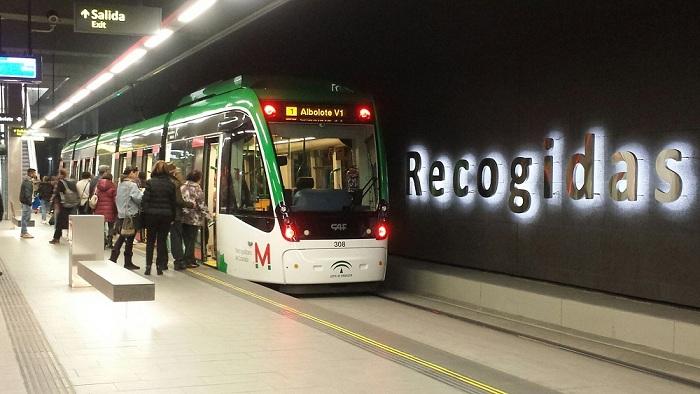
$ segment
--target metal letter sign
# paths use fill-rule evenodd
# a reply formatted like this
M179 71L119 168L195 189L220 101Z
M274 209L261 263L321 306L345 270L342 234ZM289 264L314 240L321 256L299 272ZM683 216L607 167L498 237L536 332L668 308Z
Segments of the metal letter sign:
M75 32L106 34L131 35L148 35L153 34L159 30L162 20L162 8L138 6L127 6L115 4L110 5L95 3L88 3L76 2L74 7Z

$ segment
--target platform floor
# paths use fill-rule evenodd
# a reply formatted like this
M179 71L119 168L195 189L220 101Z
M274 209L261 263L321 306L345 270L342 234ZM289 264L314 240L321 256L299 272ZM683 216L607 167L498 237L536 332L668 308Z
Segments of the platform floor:
M52 229L41 224L30 230L35 239L19 239L19 230L5 221L0 224L0 284L0 380L2 393L48 392L96 392L229 393L237 392L374 393L522 392L527 393L563 392L574 393L698 392L694 388L559 349L375 297L319 297L296 299L246 281L238 280L205 267L185 272L168 271L161 277L152 275L157 287L155 302L114 303L93 288L68 288L67 241L57 246L48 244ZM143 257L137 254L136 265L143 265Z

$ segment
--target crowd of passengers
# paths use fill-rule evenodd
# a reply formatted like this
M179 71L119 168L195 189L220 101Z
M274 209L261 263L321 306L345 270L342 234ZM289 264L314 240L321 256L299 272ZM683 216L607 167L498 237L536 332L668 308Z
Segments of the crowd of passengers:
M201 184L202 174L198 169L190 172L184 180L178 167L172 163L159 160L154 164L150 179L146 180L146 174L131 166L125 168L116 184L108 166L99 166L97 177L88 172L82 172L80 180L70 179L66 170L61 168L56 177L44 177L39 182L35 169L29 169L20 189L20 201L22 205L21 228L21 239L33 238L26 229L33 210L41 212L42 224L54 225L55 229L51 244L59 244L63 230L68 229L69 215L84 214L103 215L105 223L105 248L111 249L110 260L116 263L124 247L124 267L128 269L141 269L133 263L133 245L138 234L141 240L146 239L146 261L145 274L150 275L155 253L157 275L168 269L168 253L167 240L170 236L170 252L173 256L175 270L198 267L195 258L194 247L199 229L205 225L205 220L208 213Z

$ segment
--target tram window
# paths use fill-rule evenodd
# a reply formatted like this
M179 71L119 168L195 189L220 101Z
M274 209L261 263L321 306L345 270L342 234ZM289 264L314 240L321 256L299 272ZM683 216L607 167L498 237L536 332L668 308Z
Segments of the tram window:
M271 132L277 156L287 156L287 163L279 167L285 189L285 199L294 211L336 211L348 209L359 210L373 210L378 200L378 185L374 131L373 127L364 125L325 125L321 127L314 125L271 124Z
M271 231L273 226L271 198L267 178L264 167L259 144L254 132L245 132L226 137L222 159L222 167L220 195L220 214L233 214L245 221L265 231Z
M178 167L183 175L190 173L195 168L195 150L192 146L191 140L172 142L170 145L170 161Z
M112 162L112 154L102 154L104 155L99 155L97 159L97 168L98 170L100 166L105 165L111 168Z

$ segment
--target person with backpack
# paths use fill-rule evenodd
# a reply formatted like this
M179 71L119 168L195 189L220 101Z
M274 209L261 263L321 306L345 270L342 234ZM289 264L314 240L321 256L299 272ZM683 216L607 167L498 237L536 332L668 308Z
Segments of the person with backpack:
M21 238L33 238L33 236L28 233L27 226L31 219L33 196L33 181L36 176L36 170L30 167L27 171L27 176L23 179L20 190L19 200L22 205L21 218Z
M105 238L105 247L111 249L113 245L114 225L116 221L117 215L116 199L117 189L113 181L113 177L111 173L106 173L98 183L96 189L95 193L97 197L97 204L94 210L94 215L103 215L108 228Z
M52 244L59 244L63 229L68 229L69 215L75 213L80 200L75 181L68 179L68 174L66 168L60 168L59 173L58 180L55 187L52 199L52 203L57 214L55 221L55 230L53 238L49 243Z
M77 182L76 186L79 193L80 201L78 210L78 214L90 214L90 208L88 204L88 201L90 197L90 188L92 177L92 173L86 171L81 174L81 180Z

